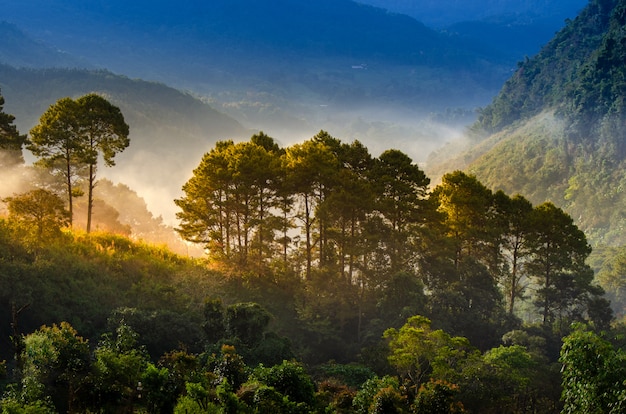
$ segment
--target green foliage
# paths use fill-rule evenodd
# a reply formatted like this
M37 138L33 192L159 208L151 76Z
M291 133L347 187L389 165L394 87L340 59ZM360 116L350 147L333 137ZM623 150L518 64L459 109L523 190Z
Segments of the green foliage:
M397 379L389 376L385 376L381 378L375 377L367 380L363 384L353 399L353 404L354 412L358 414L371 414L375 401L376 397L382 389L388 390L387 394L394 394L392 390L399 390L399 384Z
M458 393L458 387L443 381L431 381L420 386L414 405L414 412L422 414L444 414L461 413L465 412L462 405L454 401L455 394Z
M16 398L9 396L0 399L1 414L55 414L57 411L47 403L44 401L39 400L31 403L26 403Z
M465 337L453 337L441 330L431 330L431 320L422 316L413 316L398 330L392 328L386 331L384 335L389 341L390 354L389 361L398 371L402 377L408 378L414 386L418 387L429 379L430 375L436 378L448 378L451 372L462 369L462 365L468 358L475 351Z
M5 102L4 97L0 95L0 166L7 168L15 166L16 164L23 163L22 150L27 141L26 135L20 135L16 126L12 123L16 120L14 116L3 111L3 107Z
M303 403L311 407L315 397L315 389L313 383L301 364L289 361L283 361L281 364L269 367L260 366L254 370L252 377L269 386L295 403Z
M174 414L220 414L224 411L216 405L212 403L209 403L203 406L200 404L193 398L187 395L185 395L180 397L173 411Z
M112 411L132 406L133 401L139 392L138 386L142 378L142 374L147 366L147 355L137 345L137 335L128 325L121 324L117 329L115 337L106 336L94 352L95 360L93 364L94 375L93 382L93 399L95 407L104 407Z
M626 365L626 357L621 349L614 349L610 343L582 326L578 326L572 333L565 338L562 346L560 361L563 365L562 374L562 382L563 388L562 399L564 403L562 413L618 413L623 411L625 407L626 386L624 382Z
M90 366L90 359L88 342L78 335L75 329L64 321L61 325L44 326L24 338L24 348L21 360L23 364L22 371L22 388L21 392L25 401L31 403L50 398L57 410L72 412L78 399L78 395L88 374Z
M372 404L369 410L369 413L374 414L401 414L406 412L405 408L406 404L405 400L398 390L391 387L379 389L374 397Z
M147 408L148 412L172 412L175 405L177 392L176 385L172 379L170 371L165 367L158 368L153 364L149 362L141 377L140 385L138 385L138 397L142 399Z
M373 378L375 374L370 368L364 365L354 364L345 364L329 363L320 367L323 373L324 377L336 379L350 387L356 388L369 379Z
M257 345L263 338L264 333L271 319L271 315L262 307L258 304L254 303L239 303L227 307L225 312L224 323L227 335L232 338L236 338L242 341L245 345L252 346Z
M18 231L24 233L24 239L35 248L40 246L44 243L53 241L61 237L61 229L65 227L69 222L69 215L65 208L63 201L59 196L47 190L41 189L37 189L21 195L7 198L3 200L7 205L9 212L9 217L16 226Z
M221 385L232 390L237 390L246 380L248 376L245 364L241 356L237 354L234 346L228 345L222 345L220 355L216 362L213 372L216 374L215 385Z

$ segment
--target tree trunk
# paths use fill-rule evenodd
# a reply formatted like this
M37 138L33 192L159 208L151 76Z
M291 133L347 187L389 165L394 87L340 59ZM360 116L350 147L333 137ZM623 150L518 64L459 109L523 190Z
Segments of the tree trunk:
M88 200L88 204L87 221L86 232L89 234L91 230L92 215L93 203L93 190L95 186L95 176L94 165L90 163L89 170L89 179Z

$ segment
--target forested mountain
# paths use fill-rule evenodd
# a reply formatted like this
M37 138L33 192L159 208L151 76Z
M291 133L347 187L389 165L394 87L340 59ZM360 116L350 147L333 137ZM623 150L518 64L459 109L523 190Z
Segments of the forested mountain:
M594 244L623 245L626 241L623 231L626 203L622 189L626 179L624 166L626 161L624 126L624 61L626 53L623 31L626 2L614 0L594 0L544 47L538 55L521 63L517 71L506 83L493 102L481 111L478 122L473 127L474 143L453 162L444 163L443 171L454 166L474 173L491 188L501 188L508 192L522 192L535 202L551 200L566 209L587 233ZM431 166L438 163L436 156L431 159ZM481 139L492 134L486 141Z

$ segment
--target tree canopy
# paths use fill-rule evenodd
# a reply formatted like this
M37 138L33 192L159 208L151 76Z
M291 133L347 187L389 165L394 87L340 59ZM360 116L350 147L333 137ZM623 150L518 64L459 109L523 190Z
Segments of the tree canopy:
M64 179L68 199L71 225L73 220L74 207L73 198L82 194L78 182L86 177L88 193L87 232L91 231L91 221L93 202L93 190L96 180L96 168L100 154L106 166L114 166L114 156L125 149L129 144L129 129L119 109L97 94L89 94L74 100L68 97L60 99L47 110L41 117L38 125L32 128L30 132L31 139L28 149L40 159L39 163Z

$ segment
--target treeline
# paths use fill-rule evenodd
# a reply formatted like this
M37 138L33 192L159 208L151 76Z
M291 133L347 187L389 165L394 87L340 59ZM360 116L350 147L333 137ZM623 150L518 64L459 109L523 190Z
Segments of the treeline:
M593 284L593 270L584 262L591 251L584 235L567 214L549 202L535 207L522 196L511 196L487 189L473 176L458 171L444 175L440 184L430 191L428 176L403 152L389 149L375 159L359 141L347 145L323 131L308 141L282 149L266 134L254 135L249 142L221 141L204 157L183 189L186 196L175 201L181 209L179 233L187 240L205 245L212 263L230 271L290 279L304 284L310 295L306 307L334 297L343 305L341 323L354 323L356 338L363 339L366 322L374 316L365 304L370 299L382 307L390 291L422 298L424 305L420 310L415 300L409 311L435 315L438 323L487 347L499 341L502 333L516 324L519 316L548 326L557 323L564 326L575 320L592 319L600 326L606 326L611 317L608 302L602 298L603 290ZM388 307L398 299L388 296ZM390 313L402 314L400 307Z

